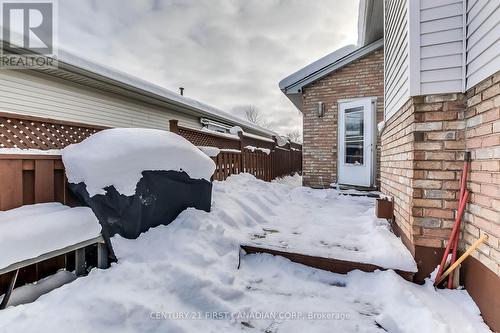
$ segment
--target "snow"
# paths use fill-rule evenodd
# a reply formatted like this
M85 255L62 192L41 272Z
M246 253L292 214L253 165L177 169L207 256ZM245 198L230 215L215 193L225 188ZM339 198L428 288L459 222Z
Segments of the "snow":
M14 306L33 302L41 296L51 291L75 280L77 276L71 272L63 270L60 270L55 274L40 280L34 283L28 284L14 289L12 293L8 302L8 306ZM0 296L0 302L4 298Z
M220 132L210 129L206 127L204 127L200 130L203 132L205 132L213 135L231 139L238 140L239 140L239 136L230 133L226 133Z
M359 48L359 46L353 45L347 45L327 55L297 71L283 79L279 82L279 86L282 91L291 85L313 74L338 61L349 54L353 52Z
M422 286L408 282L392 271L377 271L373 273L354 271L346 275L333 274L292 264L288 260L268 255L254 255L243 258L241 273L245 277L251 291L255 294L265 295L268 297L257 297L259 311L270 311L291 312L308 315L315 312L319 315L330 315L336 319L311 321L297 320L275 322L280 332L380 332L384 329L389 332L490 332L479 315L479 310L465 291L436 290L429 284ZM262 330L269 326L269 322L254 322L254 325ZM377 329L377 324L384 328Z
M304 187L277 186L264 182L256 182L252 176L246 174L228 178L226 188L239 192L239 198L233 199L241 205L239 210L244 210L251 202L254 207L250 210L256 217L258 224L247 236L244 244L297 253L372 264L386 268L399 269L412 272L416 271L416 265L410 253L402 243L390 230L390 225L386 220L376 218L374 212L375 198L346 196L334 189L316 190ZM267 214L270 210L274 214Z
M230 153L241 153L241 151L236 149L220 149L221 152Z
M253 152L256 150L258 150L268 155L269 155L271 151L270 150L270 149L258 147L253 146L249 145L247 146L244 147L244 148L249 150Z
M280 136L278 136L276 137L277 141L277 145L281 147L286 145L289 141L287 138Z
M377 126L378 132L379 134L382 133L382 132L385 127L385 121L382 121L378 123Z
M265 226L274 224L277 219L300 220L304 218L303 214L296 215L301 208L309 212L309 218L302 220L302 232L315 220L317 209L321 214L326 206L344 200L331 190L310 191L287 183L264 183L249 175L230 176L227 182L214 182L213 205L210 213L190 208L181 213L171 225L155 227L135 240L128 240L116 235L112 240L118 261L107 270L93 269L90 274L40 297L36 302L22 306L10 307L0 313L0 332L38 332L41 326L47 332L241 332L384 332L377 324L391 332L451 332L476 333L489 332L478 313L478 309L465 291L437 291L429 285L420 286L407 282L390 270L371 273L355 271L345 275L334 274L293 263L283 258L266 255L240 255L239 246L251 234ZM339 219L344 219L344 213L359 214L361 219L366 220L371 206L360 200L357 205L361 213L353 212L353 204L347 210L330 216ZM346 228L355 221L350 218L344 220ZM326 239L337 237L333 232L325 235ZM285 213L286 206L291 212Z
M8 154L29 155L61 155L61 150L59 149L39 150L41 149L30 149L10 148L0 148L0 154Z
M218 147L206 146L197 146L200 150L208 156L210 157L214 157L218 155L221 151Z
M185 171L192 179L205 179L209 181L215 169L215 163L206 155L184 138L174 133L152 129L126 128L115 128L101 131L91 136L80 143L71 145L63 149L62 157L69 182L76 183L85 182L89 195L105 194L104 188L113 185L119 193L126 195L134 195L137 184L142 177L142 171L151 170L166 170Z
M257 135L251 133L243 132L243 136L255 139L262 141L273 143L274 143L274 140L269 138Z
M239 126L234 126L229 129L229 132L234 135L238 135L240 133L238 132L243 132L243 129Z
M250 133L243 131L243 129L239 126L233 126L233 127L229 129L230 136L231 135L239 136L240 131L244 137L247 137L259 140L261 141L270 142L274 143L274 140L270 138ZM280 136L273 132L273 136L278 137Z
M276 183L287 185L293 188L294 188L302 186L302 176L297 173L294 173L296 174L290 176L290 175L285 176L276 178L271 182Z
M40 255L100 236L101 227L91 209L87 207L77 207L73 208L57 203L45 203L25 206L7 211L0 212L0 268L4 268L14 263L24 260L38 257Z

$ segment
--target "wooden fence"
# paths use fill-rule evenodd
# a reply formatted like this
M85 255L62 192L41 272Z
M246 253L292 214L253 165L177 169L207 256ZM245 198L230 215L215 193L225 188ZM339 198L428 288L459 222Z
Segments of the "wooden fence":
M35 203L54 202L69 203L69 195L66 185L66 181L63 164L60 156L32 155L10 155L0 154L0 182L1 186L0 195L0 211L6 210Z
M221 152L213 159L216 164L213 180L224 180L231 175L246 172L260 179L268 181L281 176L301 171L302 167L302 154L300 144L288 143L281 147L277 145L276 140L252 135L247 136L240 132L238 136L200 131L179 126L177 120L171 120L170 130L184 137L197 146L210 146L220 148ZM0 154L0 211L14 208L29 204L55 201L67 204L72 202L71 194L67 191L64 169L60 156L44 155ZM46 150L63 148L69 144L80 142L92 134L104 129L104 127L26 116L10 114L0 112L0 148L22 148ZM261 150L248 150L246 146L268 149L269 154Z
M248 136L241 132L237 135L228 135L222 132L221 134L196 130L179 126L177 120L170 120L170 131L171 131L184 137L197 146L217 147L222 150L219 154L212 158L216 165L216 169L212 179L217 180L224 180L231 175L243 172L249 173L262 180L269 181L275 178L302 171L302 149L301 145L293 143L288 143L281 147L277 144L277 139L259 138L253 135ZM258 149L247 149L248 146L254 147Z

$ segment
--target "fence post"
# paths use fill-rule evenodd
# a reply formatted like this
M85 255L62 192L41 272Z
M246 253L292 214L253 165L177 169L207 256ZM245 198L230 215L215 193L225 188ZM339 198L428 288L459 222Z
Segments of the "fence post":
M291 172L292 166L291 168L292 153L292 149L291 141L288 141L287 145L286 145L288 149L287 160L288 169L286 175L293 173Z
M238 131L239 142L240 156L240 173L244 173L245 172L245 168L244 147L244 138L243 133L242 131Z
M281 177L281 171L282 163L280 163L281 159L282 153L281 149L277 149L277 147L279 147L277 139L277 137L275 137L275 156L274 161L275 159L274 174L274 178Z
M172 120L169 120L169 126L170 132L177 134L179 133L179 131L178 120L174 119L170 119Z
M273 157L272 155L271 162L271 180L272 180L277 177L276 167L278 164L276 161L278 154L277 156L276 148L278 145L278 139L275 134L274 136L273 134L273 139L274 143L272 151Z

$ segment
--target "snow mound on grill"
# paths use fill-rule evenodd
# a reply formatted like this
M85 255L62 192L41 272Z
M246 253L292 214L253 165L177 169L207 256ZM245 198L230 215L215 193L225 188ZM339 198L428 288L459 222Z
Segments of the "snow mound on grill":
M119 193L126 195L134 195L138 181L142 178L142 171L171 170L185 172L193 179L205 179L209 181L215 169L215 164L209 157L184 138L173 133L154 129L124 128L103 130L91 136L80 143L71 145L63 149L62 156L69 182L74 183L85 182L89 196L105 193L104 187L114 186Z

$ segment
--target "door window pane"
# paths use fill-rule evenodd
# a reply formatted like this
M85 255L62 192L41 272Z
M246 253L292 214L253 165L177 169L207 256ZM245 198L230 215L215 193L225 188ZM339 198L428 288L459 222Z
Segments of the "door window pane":
M362 106L354 108L348 109L345 110L345 164L363 165L364 145L364 111Z

